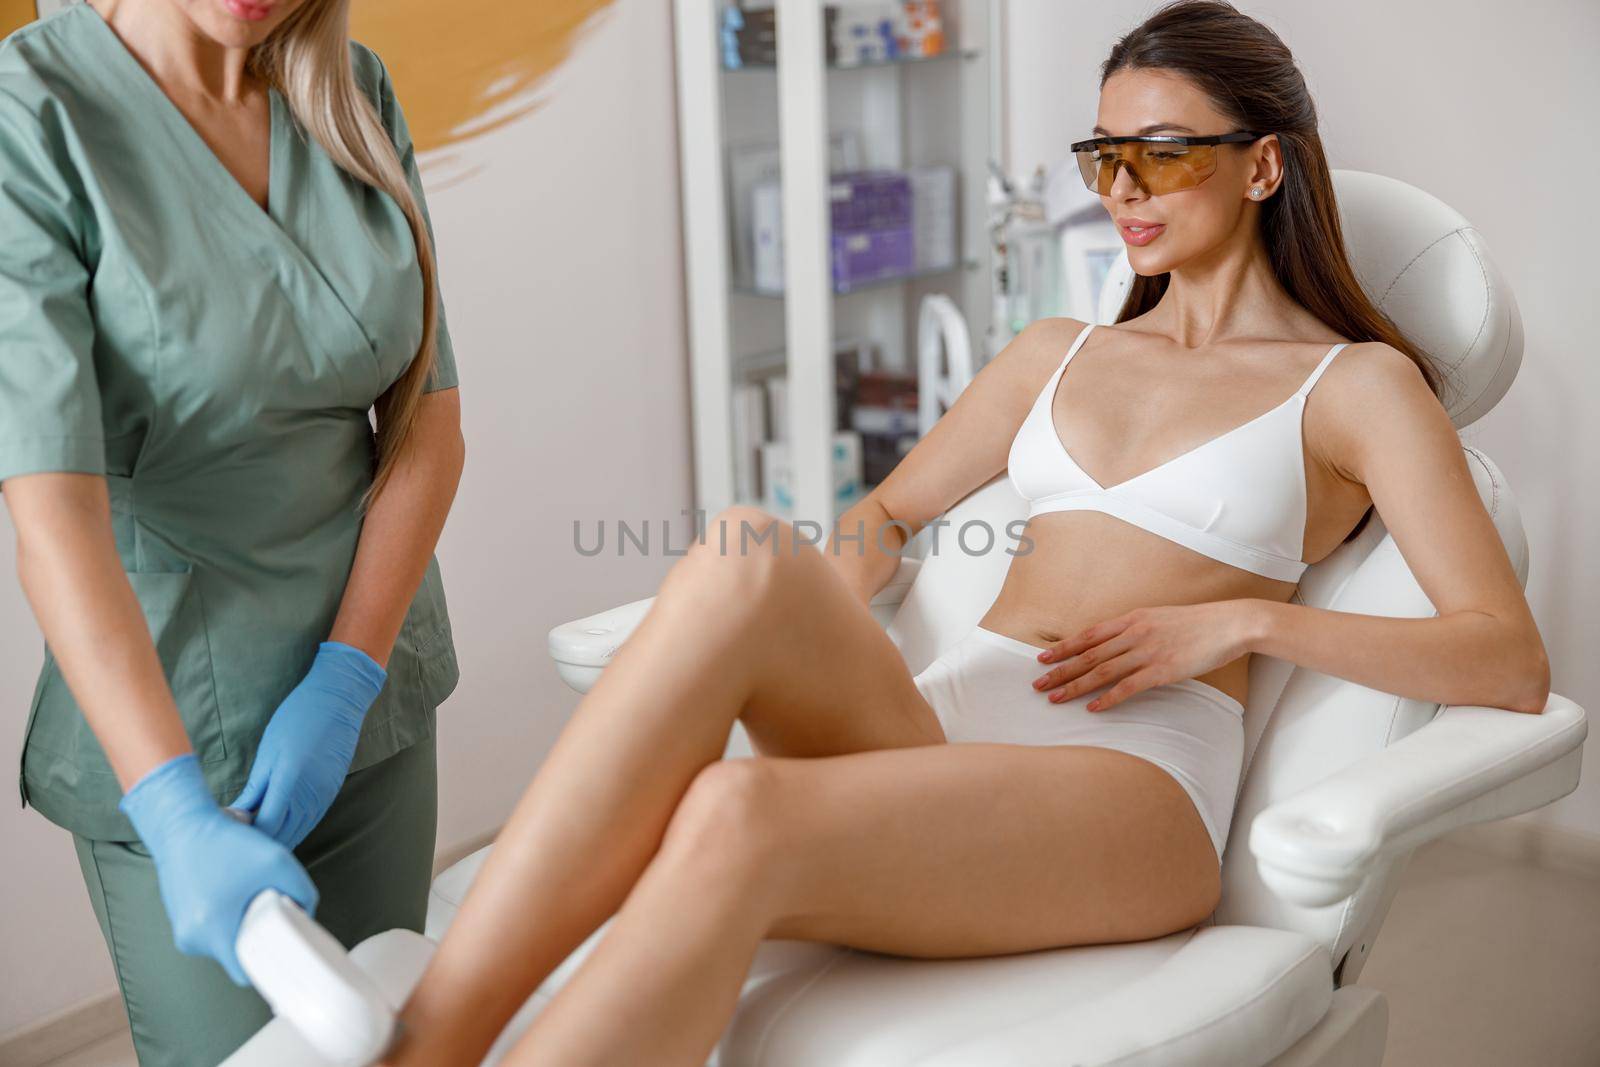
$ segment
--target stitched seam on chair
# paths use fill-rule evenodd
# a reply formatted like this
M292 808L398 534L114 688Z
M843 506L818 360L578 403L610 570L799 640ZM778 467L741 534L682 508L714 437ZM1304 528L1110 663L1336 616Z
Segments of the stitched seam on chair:
M1465 238L1465 229L1456 231L1479 267L1486 294L1492 294L1492 287L1487 270L1471 241ZM1486 329L1492 307L1492 300L1486 295L1484 313L1478 330L1468 348L1469 352L1475 347ZM1496 372L1491 379L1498 377L1498 372L1504 364L1510 341L1508 332L1507 343L1501 353L1496 366Z
M1140 1049L1135 1052L1108 1062L1112 1065L1129 1062L1130 1056L1144 1056L1161 1048L1168 1047L1218 1026L1252 1006L1267 996L1285 978L1300 967L1322 947L1319 943L1293 961L1268 982L1253 996L1211 1020L1156 1045Z
M1478 267L1487 295L1492 289L1489 277L1482 260L1471 242L1464 235L1464 231L1457 231L1457 235L1461 237L1461 242L1473 256L1474 260ZM1486 298L1485 306L1479 328L1469 346L1469 350L1476 345L1481 338L1489 320L1492 302Z
M840 946L842 951L806 981L771 1019L759 1042L753 1062L758 1067L763 1063L767 1044L783 1019L804 996L812 986L849 954L854 954L855 950L847 946Z
M1402 266L1385 288L1381 297L1375 302L1381 305L1386 300L1393 288L1409 269L1419 260L1437 245L1459 233L1464 227L1459 227L1441 236L1426 246Z
M1460 237L1471 226L1457 228L1441 236L1421 250L1399 270L1385 288L1383 293L1375 303L1381 308L1397 283L1413 265L1436 246L1452 237ZM1472 253L1484 278L1485 288L1489 289L1487 273L1480 258L1463 236L1462 240ZM1484 317L1472 344L1481 336L1488 319L1490 303L1486 301ZM1503 351L1499 365L1504 364L1505 352ZM1509 337L1506 351L1509 352Z
M1513 340L1512 332L1508 328L1506 335L1496 366L1496 377L1501 369L1507 363Z
M1464 450L1481 466L1489 480L1491 489L1491 498L1487 508L1489 514L1493 517L1499 516L1503 484L1502 480L1496 477L1496 470L1486 455L1474 446L1464 445ZM1525 538L1521 554L1523 567L1527 566L1527 548ZM1513 561L1514 567L1518 561Z
M1484 471L1490 482L1491 490L1491 499L1487 510L1491 516L1498 514L1500 499L1500 481L1496 479L1494 470L1487 461L1487 457L1474 446L1464 445L1464 451L1477 461Z

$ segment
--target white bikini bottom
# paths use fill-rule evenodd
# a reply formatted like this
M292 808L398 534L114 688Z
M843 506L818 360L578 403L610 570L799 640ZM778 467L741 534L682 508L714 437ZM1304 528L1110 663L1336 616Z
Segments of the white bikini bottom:
M1242 768L1243 708L1239 702L1216 687L1191 678L1138 692L1104 711L1090 712L1083 707L1110 684L1060 703L1050 702L1048 692L1032 689L1032 682L1050 668L1035 657L1043 648L977 626L915 677L914 684L933 708L950 742L986 741L1033 745L1091 745L1119 750L1142 758L1166 770L1187 791L1212 838L1219 860L1226 844Z

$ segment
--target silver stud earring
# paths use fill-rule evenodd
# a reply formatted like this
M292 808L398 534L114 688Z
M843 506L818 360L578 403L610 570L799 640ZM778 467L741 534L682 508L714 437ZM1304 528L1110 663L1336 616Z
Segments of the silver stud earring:
M1250 195L1254 198L1260 198L1263 194L1263 190L1259 187L1252 187L1250 190Z

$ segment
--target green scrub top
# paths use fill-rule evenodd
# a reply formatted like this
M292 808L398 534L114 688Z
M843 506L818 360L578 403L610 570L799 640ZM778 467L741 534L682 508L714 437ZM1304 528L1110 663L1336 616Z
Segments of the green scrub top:
M401 209L388 195L348 176L305 134L277 90L271 92L270 212L254 201L91 5L81 2L19 29L0 42L0 479L44 470L102 474L108 483L116 545L212 793L224 805L242 789L263 730L282 699L304 676L331 628L351 570L363 519L356 504L374 475L376 447L368 409L411 363L422 337L422 285L413 238ZM118 806L121 787L47 648L28 719L19 785L23 804L87 838L137 840ZM435 708L453 691L459 671L436 557L412 601L387 666L388 681L366 717L350 770L360 770L432 734ZM415 196L423 200L410 137L384 64L369 48L351 41L352 68L399 150ZM441 310L435 390L457 386L453 350Z

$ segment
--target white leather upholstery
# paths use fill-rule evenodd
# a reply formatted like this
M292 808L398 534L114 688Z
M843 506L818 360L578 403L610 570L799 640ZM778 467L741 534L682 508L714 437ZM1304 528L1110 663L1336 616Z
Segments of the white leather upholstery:
M815 943L771 940L762 943L749 972L737 1014L711 1063L771 1067L887 1067L904 1064L974 1067L1040 1064L1239 1064L1237 1049L1260 1050L1259 1064L1288 1049L1326 1014L1333 996L1326 951L1306 937L1286 931L1241 927L1199 927L1148 941L959 960L918 960ZM565 960L502 1038L503 1051L606 935L608 921ZM447 925L481 863L481 852L442 877L430 907L429 927Z
M979 1065L1216 1065L1220 1067L1379 1067L1388 1018L1382 995L1352 985L1371 947L1411 849L1454 826L1500 818L1548 803L1575 787L1586 723L1582 709L1557 695L1537 717L1498 709L1448 708L1386 694L1279 660L1255 656L1246 711L1246 767L1223 867L1223 902L1206 924L1167 937L1129 944L1055 949L987 959L921 961L814 943L764 941L713 1063L721 1067L971 1067ZM1361 283L1400 328L1449 366L1454 395L1444 398L1458 427L1478 417L1503 395L1520 364L1522 333L1516 306L1474 232L1458 214L1421 191L1378 175L1335 171L1344 229ZM1010 559L1002 537L986 557L948 550L906 562L873 606L914 673L968 630L993 600ZM1435 612L1376 515L1361 534L1305 573L1297 601L1338 610L1401 617L1427 617ZM649 608L648 598L555 628L548 642L563 678L586 690ZM1492 461L1468 447L1468 467L1521 580L1527 578L1527 547L1514 497ZM399 990L414 981L430 942L393 930L358 947L356 957ZM1027 510L1002 474L951 509L947 534L973 518L1000 529ZM441 875L434 885L427 933L441 936L482 863L486 849ZM529 1000L496 1047L503 1050L563 984L610 927L606 923L578 948ZM285 1058L281 1024L275 1021L225 1066L257 1067L315 1059Z
M748 988L718 1051L727 1065L866 1067L907 1064L969 1067L1120 1063L1232 1064L1236 1048L1260 1050L1259 1063L1286 1049L1324 1014L1331 998L1327 959L1320 949L1293 933L1245 927L1195 929L1148 941L963 960L913 960L851 950L833 950L826 957Z
M1467 426L1492 408L1509 388L1520 366L1524 337L1518 304L1488 252L1482 235L1459 213L1424 191L1388 176L1351 170L1332 171L1342 227L1353 268L1364 291L1404 334L1444 367L1447 379L1441 400L1458 428Z

